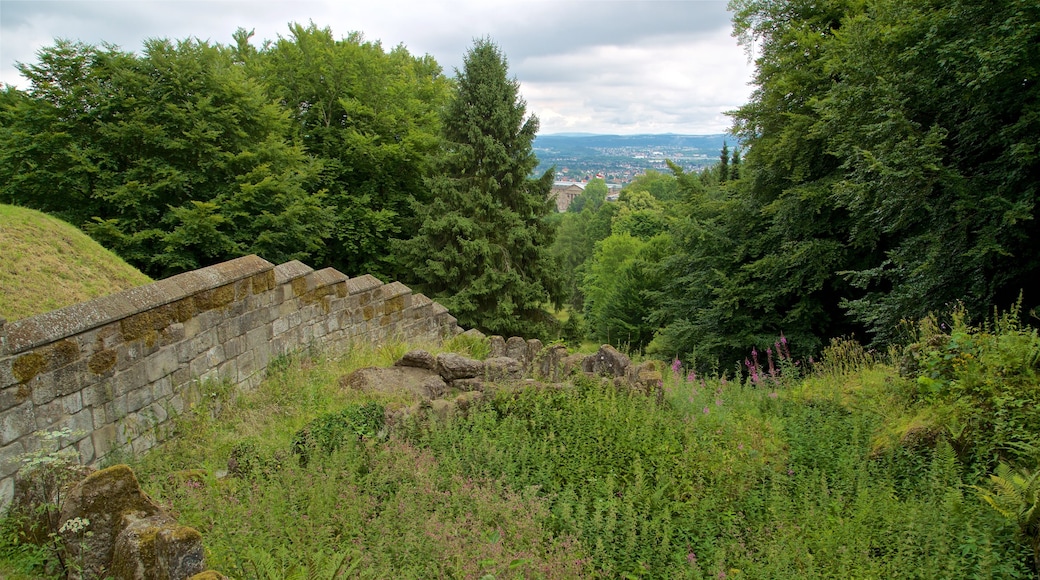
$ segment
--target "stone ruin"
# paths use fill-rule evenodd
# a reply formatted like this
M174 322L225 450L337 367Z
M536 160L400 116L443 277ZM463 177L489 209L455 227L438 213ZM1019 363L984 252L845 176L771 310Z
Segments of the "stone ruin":
M27 537L46 542L48 532L57 532L62 540L64 560L76 564L69 573L69 579L113 578L117 580L227 580L221 573L206 569L201 533L189 527L181 526L142 491L133 472L124 464L97 471L89 467L73 466L50 481L18 474L11 514L25 516ZM490 353L484 361L452 353L432 354L423 350L410 351L388 368L365 367L340 378L341 387L373 393L402 393L414 396L419 402L389 418L392 422L425 408L440 419L465 410L491 389L520 387L530 384L559 384L577 373L597 378L614 387L631 390L663 400L662 375L654 361L635 364L624 354L605 344L595 354L571 354L563 345L544 346L541 341L519 338L487 337L472 329L468 335L489 341ZM60 511L41 518L40 505L58 505L58 497L62 498ZM76 524L88 521L90 534Z
M452 353L443 353L435 356L424 350L410 351L388 368L370 367L357 370L339 379L341 387L371 393L406 393L416 398L418 402L389 418L391 423L425 408L443 418L480 400L488 388L507 388L537 383L557 384L578 373L598 378L618 388L629 389L654 398L659 402L663 401L662 375L653 360L634 365L628 357L609 345L602 345L595 354L570 354L565 345L544 346L540 340L512 337L507 340L500 336L486 337L474 329L465 334L488 341L490 348L489 356L483 361Z

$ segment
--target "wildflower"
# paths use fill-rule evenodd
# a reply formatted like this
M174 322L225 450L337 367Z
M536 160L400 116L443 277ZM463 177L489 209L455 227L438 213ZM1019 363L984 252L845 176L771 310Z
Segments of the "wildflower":
M721 398L716 398L715 401L716 406L722 406L723 404L723 402Z
M675 358L671 366L673 372L677 377L679 376L682 364L679 358Z
M697 558L694 552L690 551L687 555L686 557L688 564L692 566L696 565Z
M695 371L691 369L687 375L686 380L686 382L693 382L696 380L696 376Z
M705 406L703 409L703 414L707 415L708 413L709 415L710 411L709 407Z
M738 449L739 451L743 451L744 450L744 446L743 443L739 443L738 445Z
M777 399L778 397L778 393L774 391L769 393L768 394L769 398L773 399Z

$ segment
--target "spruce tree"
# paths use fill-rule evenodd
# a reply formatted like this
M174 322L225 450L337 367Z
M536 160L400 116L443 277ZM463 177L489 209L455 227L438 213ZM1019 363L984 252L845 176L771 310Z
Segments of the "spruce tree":
M443 119L444 156L438 174L426 181L433 201L419 210L423 221L418 234L398 247L421 290L447 306L461 325L499 334L533 336L544 334L550 318L543 308L548 303L559 303L562 292L558 271L549 251L555 232L547 217L555 207L549 195L553 179L552 169L536 179L529 177L538 162L531 148L538 128L538 118L526 115L526 104L518 94L519 81L508 78L507 60L495 43L482 38L466 53L462 72L456 71L456 91Z

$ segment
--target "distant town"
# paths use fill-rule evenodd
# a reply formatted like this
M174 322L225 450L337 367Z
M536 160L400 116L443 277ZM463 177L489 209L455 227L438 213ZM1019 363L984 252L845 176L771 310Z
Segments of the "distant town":
M560 134L537 136L532 147L540 162L535 173L539 175L551 167L556 167L556 182L583 183L595 178L602 178L610 185L621 187L650 170L669 172L666 159L689 171L700 171L718 161L721 149L727 143L732 150L737 144L736 138L727 134L705 135L680 135L670 134L619 136L614 135Z

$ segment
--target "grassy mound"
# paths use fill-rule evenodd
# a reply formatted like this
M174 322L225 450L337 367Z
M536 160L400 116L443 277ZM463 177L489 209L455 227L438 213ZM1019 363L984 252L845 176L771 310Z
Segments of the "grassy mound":
M149 278L69 224L35 210L0 204L0 290L0 316L10 321L31 316L113 293L125 289L149 283Z

